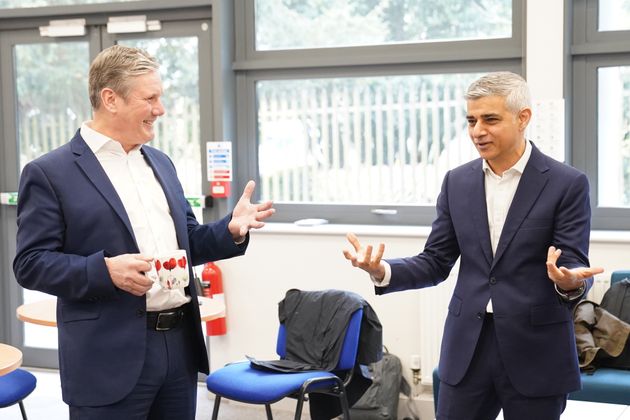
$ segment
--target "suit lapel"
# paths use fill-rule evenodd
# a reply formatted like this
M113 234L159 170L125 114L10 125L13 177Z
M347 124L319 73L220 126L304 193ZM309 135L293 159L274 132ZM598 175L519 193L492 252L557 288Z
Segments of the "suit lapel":
M145 159L152 169L164 192L171 214L175 228L178 243L181 249L188 249L186 218L185 211L180 202L174 188L173 181L164 175L173 171L172 166L170 169L164 165L169 164L163 159L156 159L155 153L151 148L142 146L141 150Z
M492 268L497 264L524 220L537 200L548 180L547 172L548 168L545 161L544 155L533 145L531 155L529 160L522 175L503 227L493 263Z
M476 232L479 237L479 242L484 256L490 265L493 259L491 243L490 239L487 212L487 206L485 196L484 174L481 165L481 159L478 159L479 165L472 165L472 174L466 179L469 183L467 190L470 191L468 204L470 207Z
M71 141L71 150L77 156L76 163L84 173L122 221L133 239L137 243L131 224L123 204L107 175L96 157L82 138L78 132Z

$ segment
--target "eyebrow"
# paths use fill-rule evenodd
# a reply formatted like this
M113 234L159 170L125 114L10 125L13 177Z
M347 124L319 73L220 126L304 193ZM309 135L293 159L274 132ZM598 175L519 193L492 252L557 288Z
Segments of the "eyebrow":
M500 115L496 113L489 113L487 114L483 114L479 117L483 119L492 118L500 118ZM478 118L472 115L466 115L466 118L469 119L475 119Z

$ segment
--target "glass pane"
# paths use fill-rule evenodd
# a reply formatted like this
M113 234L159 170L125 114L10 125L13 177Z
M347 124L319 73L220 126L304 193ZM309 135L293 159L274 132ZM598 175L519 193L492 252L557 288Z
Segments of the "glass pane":
M618 67L607 67L598 69L598 117L597 121L598 129L598 205L602 207L630 207L630 66L622 66Z
M69 42L65 43L49 43L16 45L14 49L14 63L16 80L19 163L20 169L30 161L70 140L83 121L90 118L91 110L87 93L87 82L89 63L89 50L87 42ZM57 330L53 328L24 323L24 346L57 349ZM23 290L23 299L25 304L52 297L36 291Z
M33 348L56 349L58 348L58 333L56 328L48 326L37 325L29 322L24 322L24 346ZM55 297L41 292L23 289L23 295L24 303L29 303L49 299L53 299Z
M349 0L255 0L256 50L269 50L374 45L472 39L510 38L512 34L512 0L487 0L482 2L465 0L417 0L399 1Z
M630 0L599 0L599 22L598 27L599 31L607 31L630 30Z
M136 1L138 0L0 0L0 9L4 8L7 9L16 8L39 7L51 6L74 5L104 3L112 3Z
M91 118L91 108L87 92L87 83L89 64L89 51L87 42L65 42L15 45L14 53L17 95L18 136L20 169L29 162L47 152L62 145L71 139L82 122Z
M163 83L164 93L162 99L167 112L158 121L155 137L151 145L167 153L174 163L178 172L178 176L187 195L198 195L202 193L201 178L201 145L200 132L198 42L197 37L170 37L168 38L133 40L119 40L120 44L144 49L156 58L161 64L160 72Z
M357 78L261 81L257 83L259 166L262 198L280 202L374 204L434 204L443 176L447 170L478 156L467 134L466 105L463 95L469 84L481 74L462 74Z

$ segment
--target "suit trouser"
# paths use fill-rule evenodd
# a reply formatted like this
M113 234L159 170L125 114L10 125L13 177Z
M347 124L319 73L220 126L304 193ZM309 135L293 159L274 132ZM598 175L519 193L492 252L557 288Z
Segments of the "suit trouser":
M194 420L196 408L197 378L197 363L190 318L186 314L177 327L166 331L157 331L153 329L147 329L147 340L145 360L141 374L136 385L124 399L111 405L96 407L70 407L70 420L110 420L114 419L135 420L158 420L163 419Z
M508 377L499 353L492 315L487 313L473 358L466 374L461 382L455 386L440 382L437 413L437 420L494 420L502 408L504 420L558 420L566 405L567 394L554 396L534 398L522 395L514 388Z

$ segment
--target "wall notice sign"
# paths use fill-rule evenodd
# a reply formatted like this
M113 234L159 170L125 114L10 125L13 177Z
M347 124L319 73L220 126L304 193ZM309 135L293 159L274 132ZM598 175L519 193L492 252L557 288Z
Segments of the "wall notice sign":
M207 167L208 181L232 181L232 143L227 141L222 142L207 142Z

